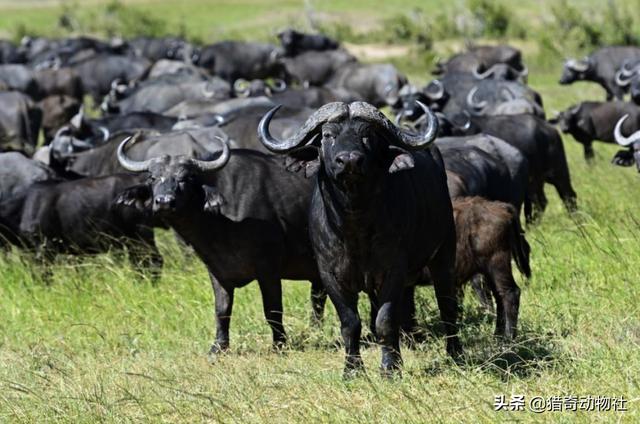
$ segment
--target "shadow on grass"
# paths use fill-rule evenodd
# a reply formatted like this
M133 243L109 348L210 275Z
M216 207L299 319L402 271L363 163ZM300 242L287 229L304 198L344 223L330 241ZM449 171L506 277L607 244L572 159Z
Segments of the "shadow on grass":
M461 322L461 337L465 352L463 356L454 362L463 369L476 369L493 374L505 380L514 376L524 378L534 375L558 362L562 356L560 349L553 335L546 333L540 328L531 328L520 322L517 339L510 341L494 337L495 316L481 308L467 308ZM443 327L434 315L434 318L425 323L423 331L432 336L430 342L434 339L443 341L444 337ZM454 359L441 362L437 362L424 369L428 375L436 375L450 368Z

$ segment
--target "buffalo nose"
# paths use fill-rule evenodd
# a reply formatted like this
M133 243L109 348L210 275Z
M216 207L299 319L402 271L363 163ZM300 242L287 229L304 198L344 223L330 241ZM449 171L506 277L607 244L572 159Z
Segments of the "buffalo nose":
M158 209L162 209L171 208L175 206L175 197L172 195L159 195L154 198L154 201L155 205Z
M361 169L364 162L364 154L360 152L354 151L352 152L343 152L338 154L335 159L337 164L343 169L352 171Z

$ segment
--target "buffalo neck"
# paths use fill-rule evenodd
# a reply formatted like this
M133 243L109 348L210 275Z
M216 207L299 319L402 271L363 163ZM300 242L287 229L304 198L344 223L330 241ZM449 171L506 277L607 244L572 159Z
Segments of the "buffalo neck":
M318 174L318 189L321 199L326 211L328 223L335 233L343 237L347 236L353 232L362 232L363 228L368 228L375 214L371 212L381 207L381 195L384 185L384 179L374 183L368 182L352 191L348 191L339 186L321 169Z

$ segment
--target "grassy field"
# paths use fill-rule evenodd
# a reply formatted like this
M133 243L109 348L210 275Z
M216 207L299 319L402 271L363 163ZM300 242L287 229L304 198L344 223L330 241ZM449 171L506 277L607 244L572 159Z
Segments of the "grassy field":
M466 352L464 363L457 365L448 360L436 323L437 310L432 288L419 289L420 322L431 336L414 350L404 349L405 367L402 381L384 381L378 376L379 350L373 346L362 351L369 374L350 382L342 379L343 352L335 343L339 338L338 321L330 305L323 329L309 327L308 283L288 282L284 283L285 325L291 342L282 354L270 351L270 330L264 321L258 287L254 283L236 292L230 353L209 364L206 354L214 335L212 294L204 266L178 246L169 232L159 234L166 264L161 281L156 285L135 273L124 258L111 254L80 260L61 257L53 270L53 283L44 285L28 258L14 251L0 256L0 422L130 422L144 420L159 422L487 422L640 422L640 394L640 248L640 184L636 171L609 165L615 146L596 145L597 159L593 166L585 165L580 146L570 138L564 138L573 180L579 199L580 212L573 217L566 215L556 194L548 190L550 205L540 224L526 233L532 248L533 279L526 281L517 276L522 290L519 339L509 345L492 339L493 317L486 316L470 293L465 302L462 339ZM157 2L134 0L137 6L188 17L188 23L213 26L232 17L240 28L267 20L261 11L281 15L269 1L221 1ZM627 413L568 412L564 413L494 412L494 395L524 394L525 398L573 395L623 396L629 400ZM603 91L592 85L557 86L558 71L530 75L530 84L542 93L548 113L560 110L581 99L602 99ZM0 29L8 29L23 14L34 22L45 22L57 7L50 2L32 0L22 7L0 2ZM333 0L322 3L327 12L354 11L356 2ZM426 67L405 61L401 64L415 80L427 80ZM384 13L399 2L370 2L374 15ZM286 2L281 20L300 12L300 2ZM362 302L362 317L367 316L367 304Z

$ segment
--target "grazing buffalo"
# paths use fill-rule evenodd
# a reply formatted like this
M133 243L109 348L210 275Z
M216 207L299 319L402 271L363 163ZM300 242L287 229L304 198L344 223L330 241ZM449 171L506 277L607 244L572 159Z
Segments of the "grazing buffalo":
M4 86L4 90L13 90L21 92L28 95L33 98L39 97L39 86L34 76L34 71L27 66L20 64L7 64L5 65L0 65L0 84Z
M392 65L388 64L372 64L368 65L358 64L352 64L337 71L335 75L327 82L327 86L339 89L343 89L356 94L363 100L378 107L387 106L385 105L394 106L399 102L401 89L407 84L407 78Z
M132 49L136 56L143 57L152 62L156 62L162 59L175 59L180 60L192 58L184 55L191 52L190 46L183 39L175 37L165 37L161 38L149 37L137 37L126 42Z
M486 70L497 64L506 64L518 71L523 71L525 68L522 62L522 56L520 50L507 45L499 45L495 46L479 46L471 47L468 52L460 53L455 55L445 62L441 61L436 64L436 69L431 72L435 75L442 75L451 72L458 72L471 73Z
M164 114L184 101L199 101L214 104L230 98L231 88L227 82L216 77L206 80L202 80L198 77L188 76L184 79L179 75L172 74L143 82L124 95L110 93L101 106L104 111L110 113L128 114L134 112L150 112L160 114Z
M114 247L127 247L134 265L149 268L157 276L163 261L155 245L152 223L146 214L134 208L124 208L117 204L118 197L123 191L140 184L145 179L144 175L118 174L104 177L88 178L71 181L48 181L35 183L19 194L0 204L0 210L3 215L2 220L11 225L11 229L25 247L35 250L43 260L50 260L58 253L80 254L105 252Z
M296 82L304 86L321 86L328 82L334 75L339 70L348 64L353 64L357 63L357 59L345 50L339 48L338 50L320 51L309 51L298 55L294 57L288 57L283 59L283 63L288 77L292 82Z
M5 153L0 153L0 200L6 199L24 190L35 182L50 180L56 177L55 173L50 169L44 165L36 161L32 160L17 152L9 152Z
M526 85L528 73L527 67L522 70L517 70L509 65L502 63L491 65L491 67L483 71L480 67L474 71L473 74L478 80L490 79L508 81L516 81Z
M0 40L0 64L23 63L25 62L25 57L13 43L7 40Z
M72 68L63 68L61 69L43 69L34 72L34 78L37 83L40 97L45 97L55 95L63 95L71 97L79 101L83 101L84 90L81 78Z
M284 78L284 68L281 61L282 51L274 45L262 43L235 41L223 41L202 47L196 65L206 69L212 74L220 77L231 83L237 79L242 78L250 80L254 79L275 78Z
M565 62L563 72L561 77L559 83L564 85L572 83L576 81L591 81L600 84L605 90L607 94L605 99L610 100L614 99L619 100L623 99L625 88L620 86L616 82L616 77L621 67L628 61L636 61L640 60L640 48L628 46L611 46L598 49L590 55L581 60L570 59Z
M502 201L512 205L519 211L521 207L525 188L522 182L512 177L509 167L502 160L474 144L485 136L474 136L470 137L447 137L439 138L436 143L442 155L446 171L450 177L447 181L450 197L454 198L464 196L479 196L492 200Z
M489 201L480 197L463 197L452 200L457 237L455 278L460 299L462 294L463 285L473 277L479 275L483 276L496 301L497 311L495 334L512 339L516 337L520 290L513 277L511 262L512 257L521 272L528 278L531 274L529 262L530 247L520 227L517 211L511 205L501 202ZM423 276L424 282L430 282L429 270L425 268Z
M288 29L276 34L284 50L285 55L291 57L309 51L317 51L334 50L339 47L339 43L327 36L320 34L307 34L296 31L292 29Z
M466 99L466 110L473 115L503 115L532 114L544 119L545 115L540 94L527 86L518 82L512 81L482 80L467 92Z
M349 375L364 368L359 348L361 323L357 308L359 291L368 293L375 316L375 330L382 349L381 369L384 376L399 369L402 362L399 343L400 315L406 300L405 286L412 286L424 267L428 266L433 279L437 300L447 336L447 353L456 356L462 350L457 334L457 302L452 273L455 259L455 231L444 166L438 150L432 145L437 133L437 118L429 111L429 125L424 133L416 133L397 127L373 106L362 102L348 104L336 102L328 104L317 110L294 135L282 141L275 138L269 133L269 124L278 107L273 109L265 115L258 128L260 140L269 149L277 153L290 155L289 162L304 170L306 175L317 174L309 215L309 228L313 249L322 281L339 315L346 351L345 374Z
M49 143L54 137L57 131L69 121L72 117L78 113L81 107L81 103L77 99L63 95L53 95L47 97L37 104L42 111L42 127L45 143Z
M560 113L548 122L558 124L562 132L572 135L574 139L583 145L585 160L590 161L594 158L593 141L600 141L610 143L615 143L614 130L616 123L625 115L629 115L624 124L622 129L624 133L629 134L640 129L640 108L633 103L613 101L614 102L583 102Z
M161 156L141 161L130 159L125 152L131 140L127 139L120 144L117 155L122 167L133 172L147 172L149 180L126 195L127 201L148 204L153 214L173 228L184 242L191 245L208 269L214 291L217 328L216 340L211 349L211 355L229 348L229 328L235 290L257 279L262 295L265 317L272 329L274 348L284 344L286 338L282 320L283 313L281 279L308 280L312 281L312 300L316 318L320 318L325 298L311 250L308 232L308 211L313 184L302 176L287 172L280 158L249 150L230 150L226 144L216 159L205 161L183 156Z
M570 174L564 149L560 135L554 127L542 119L529 114L519 115L489 116L472 116L466 128L463 132L467 134L484 133L502 139L520 151L527 160L529 165L527 194L532 206L525 202L525 215L530 222L535 220L535 215L544 211L548 203L544 191L544 184L548 183L554 186L568 211L573 213L577 208L577 196L571 184Z
M137 58L133 57L109 54L98 54L74 64L72 68L79 76L82 81L82 85L86 93L91 95L96 102L100 102L105 95L109 93L112 86L112 82L118 80L127 82L134 81L144 78L148 72L151 66L151 62L144 58Z
M640 128L628 136L624 136L622 133L622 127L625 120L629 118L629 115L624 115L617 123L614 130L614 138L619 145L628 148L617 152L612 161L615 164L621 166L632 166L634 162L639 173L640 171Z
M116 155L117 149L122 140L132 135L133 130L114 133L107 141L94 148L84 141L76 139L72 134L61 134L55 138L50 150L50 166L60 174L71 178L79 176L103 176L127 171L121 167ZM140 131L139 140L130 150L130 155L137 160L145 160L149 158L166 155L181 155L189 157L202 157L218 152L220 148L219 138L228 139L227 134L215 127L179 130L166 133L160 133L154 130L146 130ZM231 147L244 147L233 143Z
M0 151L14 150L21 151L31 154L36 146L42 120L42 111L25 95L15 91L0 92Z

